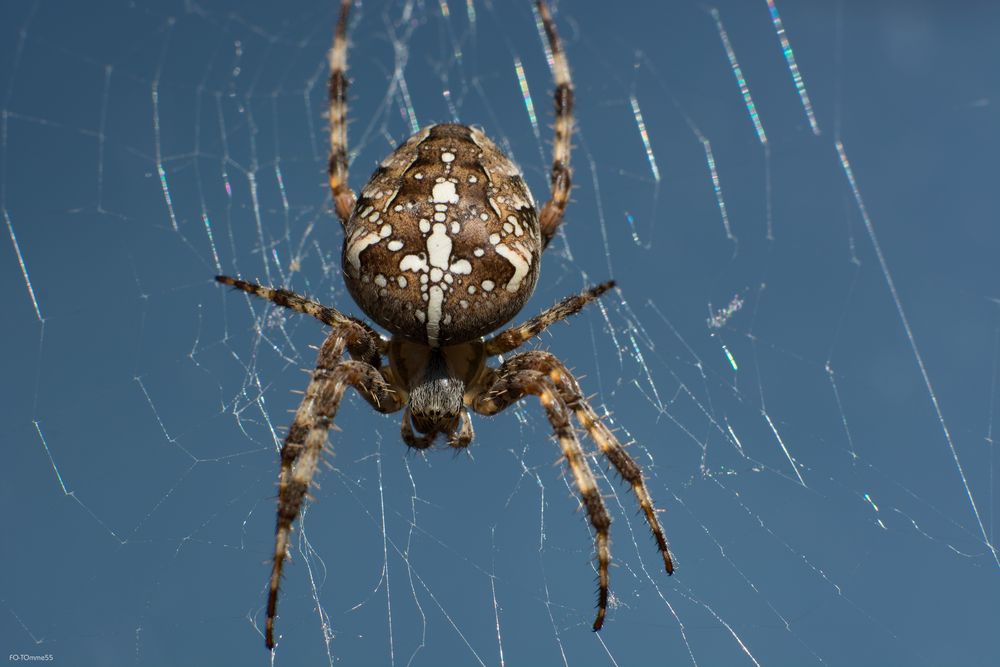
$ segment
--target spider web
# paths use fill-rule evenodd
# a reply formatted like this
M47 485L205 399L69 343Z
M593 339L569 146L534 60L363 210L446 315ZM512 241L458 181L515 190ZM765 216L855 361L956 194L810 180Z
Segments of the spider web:
M987 156L998 148L991 46L998 27L997 9L970 3L950 15L933 3L729 2L717 3L559 3L556 13L578 92L574 200L524 317L587 285L614 276L621 289L538 342L573 366L644 468L676 556L677 574L667 577L631 494L597 457L593 461L612 516L612 604L604 632L594 635L592 537L536 403L476 422L477 438L468 454L409 452L398 439L398 415L383 419L350 393L341 410L316 499L302 517L281 599L275 664L753 664L994 664L1000 655L995 428L1000 360L995 218L999 207ZM325 186L325 59L336 11L335 2L109 2L6 3L0 20L0 211L9 241L1 252L6 300L2 410L8 456L0 486L9 516L0 629L4 649L74 664L250 664L268 661L260 633L273 531L277 450L324 331L314 322L219 289L210 276L223 272L294 289L356 313L339 276L340 235ZM359 189L377 161L420 125L450 120L481 125L521 164L537 198L545 198L550 149L551 79L530 2L366 2L352 14L351 185Z

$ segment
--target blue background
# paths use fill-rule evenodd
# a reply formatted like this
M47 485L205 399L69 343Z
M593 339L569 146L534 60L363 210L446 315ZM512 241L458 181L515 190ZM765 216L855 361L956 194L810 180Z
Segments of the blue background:
M815 132L793 79L765 0L717 4L768 139L756 134L711 12L699 2L560 2L555 15L573 67L578 105L573 202L524 317L584 286L614 276L621 289L538 342L574 366L644 468L678 562L675 577L667 578L630 493L610 472L600 480L613 515L613 606L603 633L591 633L595 581L591 537L537 404L475 423L478 437L468 455L410 453L400 442L397 416L379 417L354 395L343 404L322 483L298 533L281 601L275 664L548 665L996 665L1000 659L1000 565L996 553L1000 336L997 61L1000 8L989 2L781 2L778 7L811 102ZM7 2L0 10L0 207L4 216L0 266L5 305L0 367L0 419L4 454L0 491L6 518L0 586L0 653L50 654L61 665L269 664L261 633L273 525L277 448L324 332L318 324L227 292L210 280L218 271L283 285L356 313L339 276L340 232L325 189L325 59L336 11L334 2ZM551 80L529 2L441 1L357 6L350 25L352 186L359 189L375 164L417 124L454 120L481 125L519 161L538 199L546 197ZM518 86L515 61L522 64L538 116L536 134ZM736 298L744 304L718 329L706 320ZM710 147L732 237L726 233L705 147ZM853 170L867 221L836 149L839 140ZM635 107L644 118L658 179L643 147Z

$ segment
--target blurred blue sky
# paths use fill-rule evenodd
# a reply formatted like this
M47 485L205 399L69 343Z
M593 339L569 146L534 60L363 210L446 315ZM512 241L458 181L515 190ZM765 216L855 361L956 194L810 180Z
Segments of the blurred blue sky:
M468 455L408 452L398 436L398 416L380 417L354 396L342 405L329 463L298 534L281 601L275 664L456 665L996 665L1000 660L1000 562L996 552L1000 339L997 42L1000 6L986 2L783 0L777 7L802 80L798 89L767 1L639 3L562 2L555 12L575 76L578 116L573 201L524 317L589 284L614 276L621 289L539 342L575 368L644 467L677 560L677 573L666 578L629 490L608 472L600 480L612 514L613 606L602 634L591 633L595 582L591 537L536 403L475 424L478 438ZM288 287L356 313L339 275L340 234L325 187L325 56L337 10L334 2L102 2L6 2L0 9L0 206L4 218L0 260L6 311L0 366L0 418L7 461L0 476L0 498L10 514L0 587L0 649L72 665L269 664L261 633L280 439L325 331L316 323L249 302L211 282L219 271ZM545 198L551 116L550 78L530 2L440 1L356 5L350 29L352 186L361 187L375 164L417 125L453 120L480 125L519 161L537 198ZM722 36L723 29L747 83L763 134L753 124ZM521 67L538 118L533 124L518 84ZM720 328L707 320L733 302L741 303Z

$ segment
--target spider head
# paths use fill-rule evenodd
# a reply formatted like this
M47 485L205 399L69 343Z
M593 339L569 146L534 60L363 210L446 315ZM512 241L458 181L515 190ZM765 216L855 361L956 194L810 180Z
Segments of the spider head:
M426 377L426 379L411 390L409 405L414 427L420 432L428 434L442 432L448 433L454 430L463 404L464 383L459 379L445 375Z
M444 348L435 348L394 337L390 343L388 353L392 379L401 387L405 387L408 394L408 421L404 423L404 433L411 422L416 431L430 436L428 443L439 433L452 434L459 425L467 389L476 384L485 367L485 349L481 340Z

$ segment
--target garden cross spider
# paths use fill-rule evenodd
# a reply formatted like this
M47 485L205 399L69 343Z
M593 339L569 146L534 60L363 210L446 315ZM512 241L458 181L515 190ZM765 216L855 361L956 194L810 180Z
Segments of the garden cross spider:
M465 448L474 440L469 410L488 416L497 414L527 395L537 395L551 424L595 534L599 581L595 632L603 626L609 595L609 529L611 520L571 421L573 415L636 494L669 574L673 571L672 558L640 468L584 397L575 378L555 355L538 350L519 353L493 368L485 360L514 350L553 324L575 313L615 285L609 281L567 298L524 323L484 339L516 315L534 291L542 253L558 229L569 198L573 92L568 64L545 0L537 0L537 9L548 41L555 84L555 134L550 178L551 196L539 212L519 170L481 130L458 124L430 125L410 137L380 164L357 199L348 185L346 35L351 0L342 0L329 63L329 181L336 213L344 228L342 264L347 289L364 312L393 335L387 340L365 322L286 290L268 288L224 275L216 280L287 308L313 316L332 329L319 351L317 364L281 449L276 535L266 617L265 645L272 650L278 591L292 527L306 498L344 391L352 385L377 412L390 413L403 410L401 436L408 446L426 450L441 433L452 448Z

